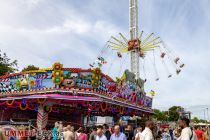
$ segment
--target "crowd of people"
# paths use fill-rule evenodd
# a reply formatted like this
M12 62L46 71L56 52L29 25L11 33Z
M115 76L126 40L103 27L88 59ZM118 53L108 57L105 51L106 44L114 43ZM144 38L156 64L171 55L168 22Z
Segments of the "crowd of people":
M75 131L74 126L68 125L65 127L63 127L62 122L57 122L55 123L55 127L53 129L53 140L208 140L209 138L208 127L202 127L204 128L196 127L190 127L190 120L186 118L180 118L179 122L178 123L178 127L177 127L173 129L172 128L164 129L158 128L158 126L152 121L146 121L144 130L142 127L134 127L130 124L125 127L121 126L118 124L114 125L114 127L109 127L109 126L105 124L103 125L93 126L89 129L88 130L82 127ZM55 135L58 134L59 132L59 135Z
M177 127L173 128L165 128L163 129L158 127L158 125L154 122L150 120L145 122L145 124L144 128L139 126L140 127L134 127L133 125L129 124L127 126L123 126L116 123L113 127L106 124L89 127L79 127L76 131L73 125L66 125L64 128L63 122L55 122L54 128L49 131L53 134L51 136L46 138L40 137L37 135L29 136L30 140L49 140L47 139L56 140L210 140L210 137L209 130L208 126L203 127L193 126L195 127L190 126L190 120L186 118L181 118L179 119ZM4 133L3 129L0 129L0 140L7 140L7 138L3 137Z

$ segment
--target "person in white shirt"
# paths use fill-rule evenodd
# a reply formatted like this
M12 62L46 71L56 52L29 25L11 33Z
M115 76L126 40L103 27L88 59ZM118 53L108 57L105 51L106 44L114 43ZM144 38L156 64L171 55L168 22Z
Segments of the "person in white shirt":
M154 122L152 121L146 121L145 126L146 126L144 130L141 135L142 137L141 136L140 140L154 140L154 137L152 132L155 126Z
M136 130L135 140L140 140L140 139L142 136L142 127L138 127Z
M182 129L181 135L179 139L180 140L197 140L196 134L194 132L192 128L190 128L189 123L190 125L190 120L187 118L184 117L179 120L179 125Z
M107 140L106 136L103 134L103 126L99 126L98 125L97 130L96 134L97 132L96 140Z

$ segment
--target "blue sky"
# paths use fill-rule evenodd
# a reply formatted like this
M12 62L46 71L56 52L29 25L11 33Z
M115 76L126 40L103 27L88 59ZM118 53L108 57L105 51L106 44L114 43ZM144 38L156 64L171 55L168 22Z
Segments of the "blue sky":
M51 67L52 63L56 61L62 62L65 67L76 67L89 68L88 66L97 56L99 52L104 46L111 35L115 35L120 32L128 36L128 0L42 0L0 0L0 49L8 54L12 59L17 59L21 70L25 65L33 64L40 67ZM176 54L181 57L186 66L181 74L170 79L166 78L164 69L159 69L161 79L158 83L151 77L145 85L147 91L154 90L158 93L154 99L154 107L158 108L165 109L173 105L181 105L195 113L193 114L202 117L203 112L203 108L210 104L210 72L210 63L208 59L210 55L210 8L210 0L139 0L139 29L149 33L154 32L161 37ZM113 68L109 71L107 66L103 71L117 77L122 70L120 68L122 61L113 63ZM149 65L148 75L154 71ZM126 63L122 68L129 68ZM112 65L111 61L106 65ZM129 57L125 60L129 61Z

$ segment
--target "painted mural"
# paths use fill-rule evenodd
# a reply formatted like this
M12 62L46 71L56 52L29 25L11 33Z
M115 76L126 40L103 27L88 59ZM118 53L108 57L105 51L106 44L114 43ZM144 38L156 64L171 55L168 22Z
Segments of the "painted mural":
M65 69L58 63L53 66L53 69L45 70L40 70L32 72L29 72L25 74L17 74L14 76L9 76L5 78L0 78L0 93L10 92L30 90L36 89L49 88L60 88L67 89L72 88L89 89L93 89L97 91L100 91L128 100L141 106L152 107L152 98L146 96L144 89L144 81L141 79L135 80L135 75L127 70L124 73L122 77L118 77L115 82L107 76L103 74L99 68L92 69L87 70L68 68Z
M52 75L51 71L48 71L44 72L40 72L34 73L22 74L11 77L7 77L6 79L0 79L0 92L10 92L26 90L36 89L47 88L54 87L55 84L52 81Z

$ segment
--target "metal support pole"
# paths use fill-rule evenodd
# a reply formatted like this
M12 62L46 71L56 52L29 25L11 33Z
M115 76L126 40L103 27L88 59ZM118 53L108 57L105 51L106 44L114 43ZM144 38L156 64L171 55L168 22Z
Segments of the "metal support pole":
M204 110L204 120L206 120L206 116L205 109Z
M29 125L28 130L30 134L31 128L31 120L28 121ZM30 137L29 134L27 139L30 140Z
M138 37L138 0L129 0L129 22L130 38L131 40L139 38ZM140 78L139 77L139 50L137 49L133 49L135 50L132 50L130 54L131 58L130 60L131 66L131 72L135 74L136 75L136 79Z

